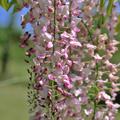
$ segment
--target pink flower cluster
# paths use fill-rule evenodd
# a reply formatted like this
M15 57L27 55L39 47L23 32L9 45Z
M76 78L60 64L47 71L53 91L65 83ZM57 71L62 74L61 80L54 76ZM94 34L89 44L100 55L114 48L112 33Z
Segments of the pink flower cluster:
M36 97L34 98L35 106L33 112L34 116L33 119L36 120L101 120L115 120L115 115L120 105L113 102L116 96L116 92L119 90L119 86L118 81L119 77L117 76L118 70L118 65L111 62L112 55L117 51L117 46L119 43L115 40L114 35L112 36L108 34L101 31L101 28L104 27L111 33L111 29L112 25L108 28L109 22L111 22L109 19L107 20L99 26L95 28L95 23L94 22L97 18L97 14L99 14L99 1L97 0L36 0L30 0L30 4L31 8L29 14L29 19L25 21L32 23L31 24L34 29L34 35L30 35L29 33L25 33L22 37L21 42L21 46L27 48L26 55L33 59L31 63L30 61L32 72L34 75L33 80L31 85ZM106 104L99 104L100 101L104 101ZM25 20L22 15L22 23Z

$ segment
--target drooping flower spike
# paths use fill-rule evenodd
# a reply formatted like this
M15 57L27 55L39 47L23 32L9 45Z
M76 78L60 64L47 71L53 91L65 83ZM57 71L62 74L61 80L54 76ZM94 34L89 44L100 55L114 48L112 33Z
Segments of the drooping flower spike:
M30 0L29 4L31 8L29 14L29 19L25 21L32 23L31 24L34 30L34 34L30 36L27 32L23 36L21 40L21 46L27 48L27 54L30 58L31 71L32 77L30 83L30 88L32 89L32 93L33 97L30 103L32 107L32 115L31 119L36 120L102 120L115 120L115 115L120 105L113 103L116 93L119 89L117 84L119 79L117 75L118 69L118 65L111 63L111 59L113 55L117 50L117 42L114 37L106 33L103 33L102 28L106 28L110 32L114 29L112 25L108 26L110 21L109 19L101 22L101 14L105 17L103 13L107 14L106 10L100 7L102 3L97 0ZM104 100L104 105L99 103ZM24 20L23 17L22 15L22 20ZM110 27L113 29L108 29Z

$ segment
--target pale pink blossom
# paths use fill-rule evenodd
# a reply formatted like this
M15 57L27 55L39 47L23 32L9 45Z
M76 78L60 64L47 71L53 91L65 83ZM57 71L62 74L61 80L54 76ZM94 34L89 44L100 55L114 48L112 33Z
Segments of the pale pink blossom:
M106 104L109 108L113 110L114 108L114 110L120 107L120 105L118 104L114 104L112 101L108 100L107 99Z
M52 42L48 42L47 45L47 49L49 49L53 47L53 43Z
M30 105L32 108L33 120L44 120L48 119L69 120L83 120L87 117L94 117L90 119L99 120L103 119L106 120L115 120L115 115L120 105L113 103L119 89L120 84L118 84L119 78L117 74L119 65L113 64L111 59L116 51L118 50L117 45L120 43L114 37L119 33L113 29L117 26L117 16L113 8L112 15L103 21L98 21L99 17L101 18L98 13L102 14L105 18L106 14L105 9L101 9L99 5L99 0L30 0L28 4L30 5L30 10L27 17L22 17L22 25L23 29L28 21L33 27L33 33L32 35L27 32L23 34L21 41L21 47L26 47L26 54L29 60L30 68L31 69L27 71L30 75L29 87L30 91L28 94L30 100ZM100 108L98 102L105 101L105 107L100 104ZM108 30L107 34L102 28ZM98 24L94 23L97 19ZM98 103L97 105L94 104Z
M113 81L113 82L118 80L119 78L120 77L113 75L111 72L109 75L110 80Z
M80 42L72 41L70 43L71 46L77 46L75 47L79 46L77 47L82 47L81 43Z
M101 61L102 59L102 58L99 54L95 54L94 57L94 58L96 61L97 62Z
M100 93L99 91L98 98L98 99L105 100L110 100L112 98L106 93L104 92L106 91L101 91Z
M87 109L89 110L85 109L84 111L87 116L88 116L94 111L91 109Z
M107 39L108 41L108 37L107 34L100 34L99 37L99 42L102 43L104 43Z
M116 64L113 64L111 63L107 60L106 59L105 63L107 67L110 72L115 73L117 72L117 68Z

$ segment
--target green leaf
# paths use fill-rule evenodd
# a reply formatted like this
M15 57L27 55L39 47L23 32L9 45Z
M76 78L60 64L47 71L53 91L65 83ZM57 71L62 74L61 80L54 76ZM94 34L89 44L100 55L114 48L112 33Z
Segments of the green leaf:
M120 22L119 22L116 27L116 29L115 27L116 32L120 32Z
M109 35L109 31L106 27L102 27L101 29L101 33L104 34L104 33L108 35Z
M120 14L118 17L118 22L115 28L115 31L119 33L120 33Z
M96 85L93 85L88 92L88 95L91 100L94 100L95 96L98 94L99 90Z
M100 9L102 10L103 9L105 4L105 0L100 0Z
M9 1L7 0L1 0L0 3L1 6L6 10L7 10L11 7Z
M108 89L112 87L111 82L107 82L106 84L105 82L105 87L106 85Z
M99 18L99 22L98 23L100 27L103 23L104 25L105 19L106 18L102 15L100 15Z
M98 28L100 28L102 24L103 25L105 23L106 19L107 18L103 15L98 13L95 18L94 21L94 25L95 29Z
M109 0L109 2L107 8L107 15L110 16L112 12L114 0Z
M10 3L9 0L1 0L0 3L0 4L4 9L8 11L11 6L13 5L17 5L18 3L18 1L16 0L12 0Z
M24 2L29 3L29 0L12 0L10 3L9 0L0 0L0 4L4 9L8 11L11 6L14 5L15 5L14 8L14 13L19 11L23 6L23 4Z

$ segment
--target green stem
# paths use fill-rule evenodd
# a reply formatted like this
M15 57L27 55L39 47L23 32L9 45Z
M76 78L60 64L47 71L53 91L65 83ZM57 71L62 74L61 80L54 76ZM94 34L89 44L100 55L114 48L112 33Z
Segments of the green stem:
M96 100L94 100L94 108L92 120L95 120L95 117L97 105Z
M52 54L54 54L55 49L55 45L56 33L56 0L54 0L54 22L53 20L54 24L54 32L53 45L53 49Z
M70 0L69 7L69 22L71 25L72 15L72 9L71 11L72 4L72 0Z

